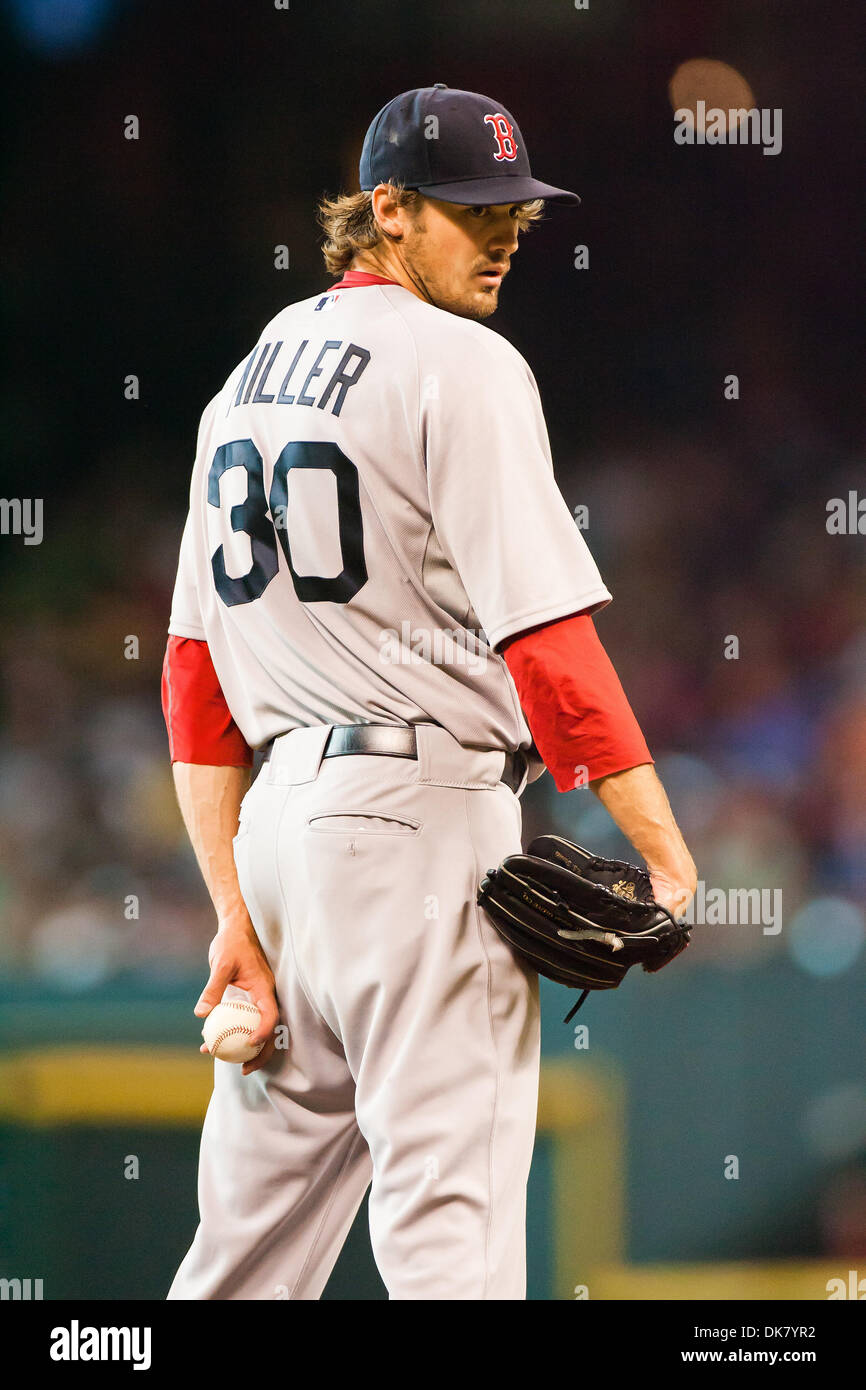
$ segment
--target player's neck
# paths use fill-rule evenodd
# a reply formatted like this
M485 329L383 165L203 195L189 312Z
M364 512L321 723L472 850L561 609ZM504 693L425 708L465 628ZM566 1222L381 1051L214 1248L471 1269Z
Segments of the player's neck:
M428 297L410 277L404 266L396 257L389 255L386 248L379 254L361 252L354 256L349 269L385 277L394 281L428 303Z

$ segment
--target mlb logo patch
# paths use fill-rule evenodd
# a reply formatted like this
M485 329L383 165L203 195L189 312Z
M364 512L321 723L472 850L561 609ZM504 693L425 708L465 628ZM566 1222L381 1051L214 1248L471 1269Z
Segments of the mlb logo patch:
M324 296L318 301L315 307L315 312L332 310L341 296L340 292L335 292Z

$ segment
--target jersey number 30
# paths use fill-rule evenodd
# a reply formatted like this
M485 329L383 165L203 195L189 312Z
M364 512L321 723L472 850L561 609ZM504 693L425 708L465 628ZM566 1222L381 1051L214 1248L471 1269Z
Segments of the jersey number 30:
M263 459L252 440L246 439L221 445L215 453L208 475L208 504L220 508L220 478L230 468L244 468L247 480L246 500L229 508L231 530L249 536L252 559L251 568L241 577L228 576L222 543L210 558L216 591L227 607L257 600L278 571L277 540L282 550L299 601L307 603L327 601L347 604L358 592L368 579L365 562L358 470L333 442L289 442L276 461L269 497L265 498ZM337 576L298 575L293 565L287 524L275 527L272 516L288 517L288 476L291 469L330 470L336 479L338 525L343 569Z

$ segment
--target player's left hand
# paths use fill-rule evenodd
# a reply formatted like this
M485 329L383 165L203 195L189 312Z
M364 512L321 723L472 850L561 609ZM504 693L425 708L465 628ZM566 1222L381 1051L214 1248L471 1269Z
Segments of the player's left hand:
M696 872L693 862L689 860L689 865L678 872L674 872L658 869L651 871L650 876L655 902L668 909L677 921L682 921L694 896L696 888Z
M197 1017L204 1018L221 1002L226 989L230 984L244 991L260 1011L261 1024L250 1040L252 1044L265 1043L257 1057L243 1065L243 1074L247 1075L265 1065L275 1050L275 1032L279 1017L274 977L250 919L221 923L209 949L210 977L194 1010ZM208 1052L204 1043L199 1051Z

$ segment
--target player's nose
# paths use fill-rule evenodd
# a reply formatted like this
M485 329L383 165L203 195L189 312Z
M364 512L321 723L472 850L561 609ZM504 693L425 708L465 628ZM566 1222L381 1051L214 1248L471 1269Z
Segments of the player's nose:
M508 218L492 233L488 243L488 251L492 258L504 254L510 256L516 252L518 245L518 231L513 219Z
M516 251L518 243L518 229L516 220L507 215L502 219L497 221L497 225L492 231L490 241L490 250L504 251L510 255Z

